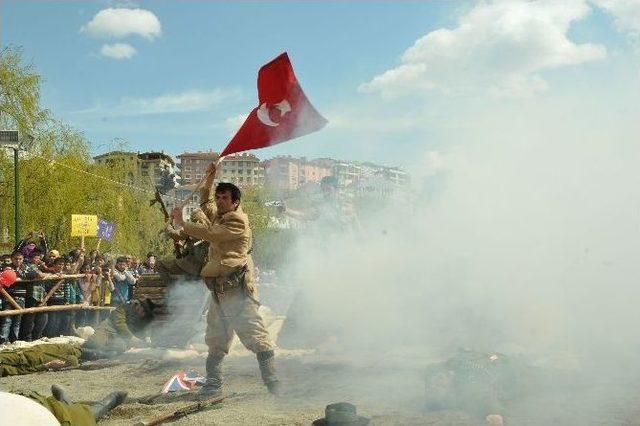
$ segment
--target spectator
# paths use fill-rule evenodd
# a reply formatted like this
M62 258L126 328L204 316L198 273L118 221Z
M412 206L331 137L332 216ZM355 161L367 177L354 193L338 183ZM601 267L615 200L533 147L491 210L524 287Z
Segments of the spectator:
M147 256L146 261L141 265L139 270L141 274L156 273L156 256L152 253L151 252L147 254Z
M20 251L25 258L30 258L33 251L37 249L43 253L48 253L49 249L43 230L40 231L33 231L29 233L20 241L18 243L14 249L14 251ZM34 241L39 238L37 243Z
M6 316L0 329L0 343L12 342L16 341L19 337L22 315ZM21 251L15 251L11 256L11 267L15 270L18 277L22 280L35 278L31 268L24 264L24 257ZM25 301L27 292L25 283L20 283L19 281L10 286L7 291L19 305L23 308L25 307ZM6 301L3 302L3 310L10 310L14 308Z
M107 264L102 267L101 282L101 288L100 286L101 294L101 304L105 306L111 306L112 302L113 295L115 291L115 287L113 283L112 270Z
M67 267L67 274L76 274L84 263L85 259L85 251L83 247L79 249L70 250L68 258L70 259L69 265Z
M55 337L60 336L62 331L65 329L67 318L67 312L63 311L51 311L49 315L48 321L45 328L44 334L48 337ZM53 293L47 303L50 306L55 306L64 305L67 303L66 294L67 293L66 288L68 284L65 279L57 288ZM65 271L65 258L59 257L54 260L51 269L54 273L61 274ZM50 281L46 287L48 293L59 281Z
M91 267L90 263L86 263L81 267L81 272L85 276L79 279L79 283L82 296L82 303L87 305L92 304L92 296L96 287L97 287L96 278ZM76 315L76 326L82 326L89 325L92 316L90 311L78 311Z
M7 254L4 254L0 256L1 268L3 270L11 267L11 255Z
M40 313L28 314L23 315L21 322L20 333L20 339L26 341L36 340L41 338L48 319L48 315L45 311ZM36 281L26 285L27 289L25 307L29 308L38 306L45 296L45 281ZM33 253L29 262L25 261L26 267L29 271L28 274L34 279L42 279L48 275L42 269L46 269L43 259L43 252L37 249Z
M82 304L84 300L82 292L79 284L80 278L73 278L67 281L67 285L65 289L65 298L68 305ZM81 311L66 311L62 328L59 334L66 335L75 335L75 331L76 325L75 321L78 313L84 313ZM72 263L68 263L66 273L69 274L75 273L76 266Z
M125 256L117 258L115 269L112 270L112 275L115 292L116 295L117 305L124 303L132 298L132 287L136 284L136 280L132 273L128 269L129 262Z
M129 270L136 279L139 278L141 265L140 260L136 257L131 257L129 262L129 266L128 268Z

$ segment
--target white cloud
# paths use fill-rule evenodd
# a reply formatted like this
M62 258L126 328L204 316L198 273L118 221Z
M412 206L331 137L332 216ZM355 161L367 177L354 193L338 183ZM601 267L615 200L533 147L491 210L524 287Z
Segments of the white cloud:
M170 93L154 97L140 98L123 97L117 105L99 105L90 109L79 111L75 113L84 114L97 115L105 117L126 116L134 116L155 114L178 113L194 112L211 110L216 106L226 102L238 100L240 97L240 91L232 89L215 89L210 91L194 90L190 90L179 93Z
M241 114L231 117L227 118L225 121L225 128L227 129L229 136L233 136L248 117L248 114Z
M591 12L586 0L569 0L560 2L553 0L528 1L524 0L496 0L478 4L459 19L458 26L453 29L437 29L418 39L402 56L400 65L373 78L370 82L362 84L359 89L365 93L378 92L387 97L438 88L447 93L464 93L478 89L502 96L529 96L546 89L547 85L539 74L542 71L606 58L606 51L603 46L589 43L576 44L567 37L571 23L583 19Z
M619 31L629 33L637 42L640 38L640 0L593 0L594 4L603 9L613 17L617 28Z
M162 31L160 22L154 13L144 9L118 8L108 8L100 11L85 25L81 28L81 32L84 32L94 37L103 38L122 38L132 35L138 35L150 40L160 36Z
M116 43L114 44L106 44L102 46L100 53L104 56L109 57L115 59L128 59L132 57L137 53L135 48L129 44L121 43Z

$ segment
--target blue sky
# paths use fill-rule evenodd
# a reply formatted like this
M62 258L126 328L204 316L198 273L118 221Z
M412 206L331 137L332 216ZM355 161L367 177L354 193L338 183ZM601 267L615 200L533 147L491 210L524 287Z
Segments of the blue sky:
M568 111L584 108L594 96L610 100L620 110L631 106L640 73L638 46L640 0L497 1L477 2L434 1L378 2L262 2L146 1L132 2L90 1L5 1L1 3L2 44L23 46L25 60L32 62L43 76L43 102L54 114L84 133L100 153L114 137L125 139L132 150L164 150L173 154L188 150L223 149L244 114L256 106L255 78L258 67L283 51L288 51L302 85L315 107L330 120L330 125L320 133L257 152L262 159L281 154L358 159L405 166L435 149L463 143L470 135L484 132L476 123L509 111L527 111L534 126L552 107Z

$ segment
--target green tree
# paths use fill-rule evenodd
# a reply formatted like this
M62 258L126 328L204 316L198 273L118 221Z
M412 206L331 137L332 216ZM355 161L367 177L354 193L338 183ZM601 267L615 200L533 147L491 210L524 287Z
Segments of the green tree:
M142 255L151 249L161 255L167 253L169 247L157 233L163 222L158 210L148 205L153 193L131 187L135 171L130 164L107 167L94 164L90 156L90 144L83 135L68 125L55 120L39 103L41 79L32 65L22 65L20 50L8 48L0 54L0 109L4 126L17 126L21 132L35 135L35 141L28 152L21 152L19 169L21 188L21 227L26 231L44 229L52 247L65 251L79 245L79 238L70 237L70 224L71 214L94 214L106 220L116 222L116 232L114 241L100 243L103 251ZM0 209L3 218L12 217L14 205L13 184L13 159L5 152L0 152L0 171L4 179L0 184L0 193L3 197ZM98 241L94 238L86 238L87 248L93 248ZM13 224L7 224L11 233Z
M17 127L20 132L31 133L42 123L46 121L49 115L48 111L42 108L40 104L40 77L34 70L33 65L23 65L22 60L22 50L11 47L5 47L0 53L0 124L5 128Z

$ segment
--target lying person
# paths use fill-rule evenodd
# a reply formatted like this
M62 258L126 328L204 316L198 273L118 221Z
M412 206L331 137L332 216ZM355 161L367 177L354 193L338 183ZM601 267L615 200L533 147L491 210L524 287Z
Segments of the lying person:
M44 426L59 424L65 426L95 426L97 421L115 407L123 403L128 393L121 391L113 392L92 405L72 402L61 387L54 384L51 388L52 395L48 397L32 391L10 393L0 392L0 407L7 408L3 412L2 417L6 424L17 425L37 424ZM49 413L32 403L35 402L48 410Z
M500 426L504 425L502 414L505 402L522 396L532 384L538 380L540 375L539 371L518 358L512 358L499 353L483 353L464 350L444 362L432 365L428 367L425 380L426 400L426 408L430 410L459 409L466 411L474 415L485 417L487 424L494 426Z
M154 316L153 311L155 306L149 299L141 300L136 299L120 306L111 312L110 316L99 324L94 334L81 345L76 343L54 344L41 344L19 349L9 349L0 351L0 377L26 374L51 369L55 369L68 366L77 366L81 361L113 357L135 346L140 346L144 344L144 333Z

